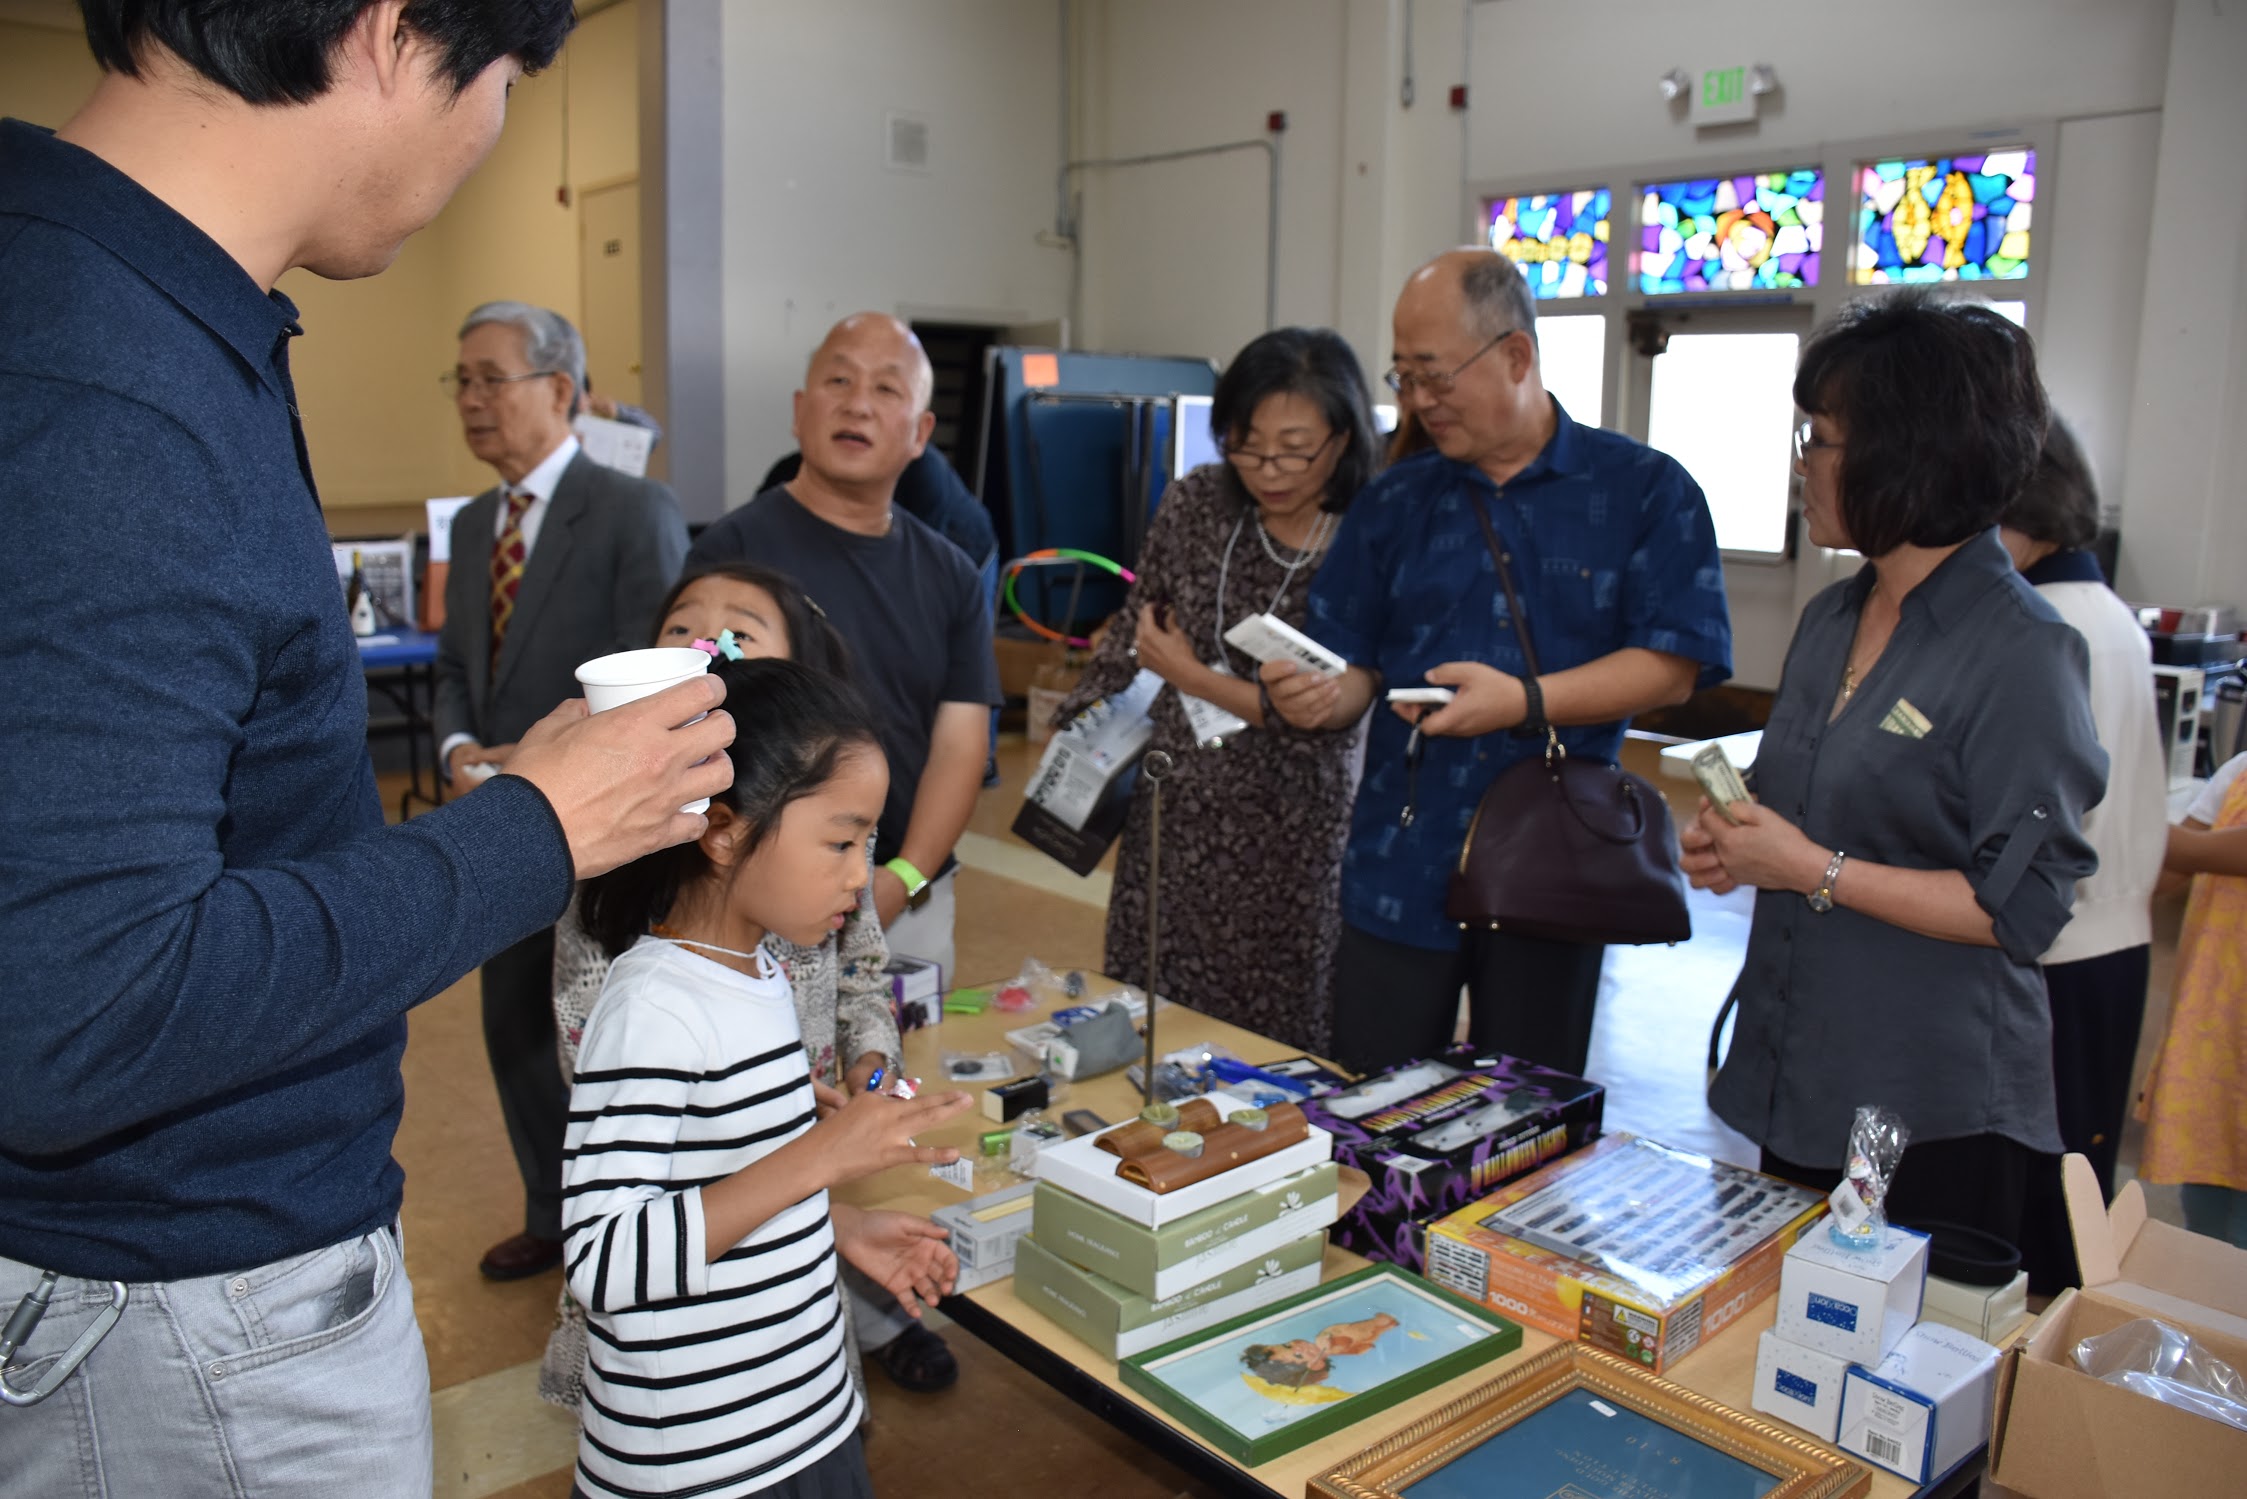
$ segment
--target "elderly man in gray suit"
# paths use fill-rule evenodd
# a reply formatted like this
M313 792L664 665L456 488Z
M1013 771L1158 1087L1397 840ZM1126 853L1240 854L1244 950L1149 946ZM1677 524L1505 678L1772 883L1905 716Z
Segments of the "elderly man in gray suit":
M516 302L492 302L472 310L460 329L458 365L449 378L470 450L503 480L457 514L436 671L435 715L441 768L457 789L474 785L503 766L521 733L578 692L573 669L594 656L647 645L660 601L680 572L689 540L674 495L663 485L603 468L584 455L570 425L586 389L583 343L571 323L554 312ZM495 1281L522 1278L558 1265L561 1254L561 1163L569 1087L558 1071L551 1006L552 930L545 930L495 956L481 969L486 1046L526 1196L525 1230L490 1249L479 1268Z

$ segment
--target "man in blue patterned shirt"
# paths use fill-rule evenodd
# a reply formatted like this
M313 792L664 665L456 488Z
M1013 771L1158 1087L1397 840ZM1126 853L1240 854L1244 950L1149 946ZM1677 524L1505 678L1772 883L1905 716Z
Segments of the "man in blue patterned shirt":
M1390 687L1429 684L1454 688L1454 701L1435 711L1403 706L1374 716L1345 860L1333 1030L1336 1060L1362 1071L1433 1053L1451 1038L1461 984L1470 987L1472 1043L1580 1074L1588 1049L1603 948L1490 932L1463 933L1443 914L1447 887L1478 800L1500 772L1539 751L1543 740L1510 733L1542 712L1570 753L1615 760L1630 715L1682 700L1730 675L1730 631L1714 529L1700 488L1675 460L1618 434L1576 425L1543 388L1530 288L1510 260L1484 249L1449 251L1414 274L1395 307L1392 387L1433 446L1391 466L1354 501L1310 595L1309 632L1351 664L1342 678L1324 679L1276 662L1262 671L1273 709L1297 727L1348 728ZM1531 677L1474 509L1483 506L1507 555L1541 670ZM1421 766L1407 783L1409 721L1424 712Z

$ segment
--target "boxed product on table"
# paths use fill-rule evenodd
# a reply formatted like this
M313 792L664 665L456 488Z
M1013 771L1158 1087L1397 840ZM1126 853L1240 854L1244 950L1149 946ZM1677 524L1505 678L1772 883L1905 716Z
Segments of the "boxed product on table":
M1149 1300L1163 1301L1334 1223L1342 1208L1339 1167L1328 1161L1254 1189L1160 1228L1149 1227L1097 1206L1046 1181L1038 1186L1030 1236L1045 1249Z
M1838 1435L1845 1377L1852 1366L1848 1359L1800 1346L1779 1336L1773 1328L1760 1333L1752 1405L1757 1411L1772 1415L1831 1445Z
M1437 1223L1428 1234L1426 1273L1431 1280L1557 1336L1575 1338L1660 1373L1777 1290L1782 1257L1825 1209L1820 1193L1630 1135L1617 1133Z
M1874 1365L1892 1351L1919 1319L1927 1278L1930 1242L1925 1235L1887 1224L1873 1247L1853 1248L1841 1245L1827 1232L1805 1234L1787 1251L1782 1268L1775 1330L1788 1341L1836 1355L1852 1363Z
M2190 1336L2208 1354L2247 1371L2247 1251L2148 1218L2143 1190L2136 1181L2126 1184L2108 1209L2088 1160L2072 1155L2065 1159L2063 1180L2084 1289L2064 1291L1999 1363L1989 1464L1994 1482L2027 1499L2131 1499L2235 1492L2247 1467L2247 1431L2095 1378L2076 1364L2073 1351L2081 1340L2111 1332L2136 1319L2153 1317Z
M940 1024L943 998L943 972L938 964L902 954L892 954L884 969L891 995L892 1011L901 1033Z
M1604 1094L1600 1085L1509 1057L1457 1049L1440 1058L1409 1063L1304 1105L1308 1116L1334 1135L1337 1158L1367 1173L1372 1188L1333 1233L1334 1241L1369 1258L1422 1267L1426 1226L1593 1139L1600 1133Z
M972 1290L1013 1273L1016 1247L1031 1229L1034 1183L1023 1183L966 1201L943 1205L930 1213L931 1220L948 1231L948 1243L959 1262L955 1291Z
M1016 1247L1015 1294L1109 1359L1120 1359L1260 1308L1318 1284L1327 1241L1323 1232L1314 1232L1164 1299L1150 1300L1044 1249L1033 1237Z
M1838 1446L1924 1486L1987 1444L1991 1423L1991 1396L1998 1357L1996 1348L1939 1323L1915 1326L1876 1367L1851 1366L1844 1378Z
M1098 1147L1099 1135L1088 1135L1048 1148L1038 1158L1038 1179L1145 1227L1157 1229L1332 1159L1332 1137L1323 1129L1311 1124L1299 1140L1196 1181L1160 1193L1118 1174L1121 1158ZM1207 1096L1225 1118L1250 1106L1222 1093Z

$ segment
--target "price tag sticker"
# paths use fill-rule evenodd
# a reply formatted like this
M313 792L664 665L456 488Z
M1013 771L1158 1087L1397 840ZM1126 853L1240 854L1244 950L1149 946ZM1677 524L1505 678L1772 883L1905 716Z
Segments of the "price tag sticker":
M972 1192L974 1184L974 1169L972 1161L964 1155L951 1163L930 1166L930 1174L964 1191Z

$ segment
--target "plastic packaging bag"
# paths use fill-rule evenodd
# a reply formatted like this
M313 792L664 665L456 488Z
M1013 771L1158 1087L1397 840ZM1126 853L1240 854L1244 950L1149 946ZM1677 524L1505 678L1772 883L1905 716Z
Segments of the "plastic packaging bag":
M946 1076L949 1081L988 1084L1005 1081L1015 1075L1018 1069L1012 1056L1007 1052L965 1053L946 1050L941 1055Z
M1901 1116L1878 1106L1859 1106L1850 1131L1843 1178L1829 1196L1829 1232L1836 1242L1853 1250L1874 1250L1882 1243L1886 1221L1884 1203L1894 1173L1911 1135Z
M2229 1365L2201 1349L2188 1334L2150 1317L2127 1322L2107 1333L2080 1340L2073 1351L2077 1366L2094 1378L2247 1431L2247 1382Z

